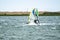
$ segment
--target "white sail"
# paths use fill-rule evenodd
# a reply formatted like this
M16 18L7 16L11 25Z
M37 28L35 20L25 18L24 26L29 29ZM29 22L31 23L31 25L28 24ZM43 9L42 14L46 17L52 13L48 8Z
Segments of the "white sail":
M30 13L28 22L29 21L31 23L33 23L35 19L35 16L31 13Z

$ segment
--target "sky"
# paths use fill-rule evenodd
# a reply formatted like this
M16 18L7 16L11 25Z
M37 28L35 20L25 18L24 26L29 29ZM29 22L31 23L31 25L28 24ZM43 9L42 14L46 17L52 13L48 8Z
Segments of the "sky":
M0 0L0 11L29 11L34 8L36 8L40 11L60 11L60 0Z

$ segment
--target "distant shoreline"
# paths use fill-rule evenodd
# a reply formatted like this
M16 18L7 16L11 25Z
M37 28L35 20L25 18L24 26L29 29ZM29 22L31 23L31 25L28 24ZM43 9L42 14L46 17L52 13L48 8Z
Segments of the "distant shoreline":
M30 12L0 12L0 16L29 16ZM39 16L60 16L60 12L39 12Z

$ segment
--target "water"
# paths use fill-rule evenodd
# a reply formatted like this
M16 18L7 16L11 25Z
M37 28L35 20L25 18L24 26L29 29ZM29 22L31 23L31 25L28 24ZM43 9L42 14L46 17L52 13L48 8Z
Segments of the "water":
M52 23L55 23L56 25L48 25L48 24L47 25L40 25L40 26L29 26L27 25L27 26L23 26L23 24L25 24L27 21L28 18L27 16L0 16L0 40L60 40L60 24L59 23L60 23L60 16L39 16L39 21L40 21L40 23L51 23L52 24ZM58 24L59 24L59 25Z

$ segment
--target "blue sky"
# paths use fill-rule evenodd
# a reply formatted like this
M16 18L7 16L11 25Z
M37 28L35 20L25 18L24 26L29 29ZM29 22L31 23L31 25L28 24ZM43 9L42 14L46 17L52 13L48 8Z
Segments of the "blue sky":
M40 11L60 11L60 0L0 0L0 11L28 11L32 9L32 8L36 8Z

